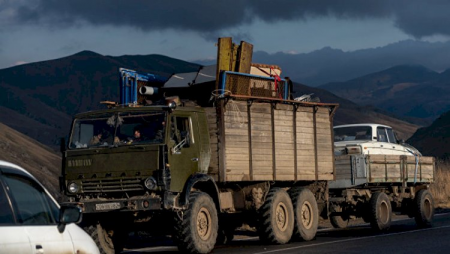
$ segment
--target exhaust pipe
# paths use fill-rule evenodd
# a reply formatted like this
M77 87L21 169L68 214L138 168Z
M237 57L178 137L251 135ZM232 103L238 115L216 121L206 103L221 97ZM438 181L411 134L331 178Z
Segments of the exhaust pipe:
M158 94L158 88L155 87L143 86L141 88L140 86L139 93L142 95L151 95Z

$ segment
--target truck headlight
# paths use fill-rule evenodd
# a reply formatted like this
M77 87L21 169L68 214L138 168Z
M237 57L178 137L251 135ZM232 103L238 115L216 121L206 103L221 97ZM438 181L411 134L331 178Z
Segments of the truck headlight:
M145 181L144 183L145 187L149 190L155 190L157 187L156 179L153 177L148 177Z
M68 187L68 191L71 193L77 193L79 189L79 186L75 183L73 182L69 184Z

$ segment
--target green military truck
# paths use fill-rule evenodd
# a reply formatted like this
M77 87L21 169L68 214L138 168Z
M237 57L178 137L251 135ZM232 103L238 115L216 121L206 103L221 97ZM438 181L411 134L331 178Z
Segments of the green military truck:
M286 81L246 74L228 72L221 74L220 90L208 89L213 94L211 104L200 106L186 100L168 99L160 105L139 106L133 103L129 106L114 106L107 109L78 114L74 118L68 144L63 150L63 161L61 185L68 202L77 204L83 211L83 226L96 241L103 253L113 253L122 250L124 240L130 230L145 230L155 233L169 228L174 240L182 252L205 253L212 251L216 243L224 243L232 239L235 228L245 224L257 228L261 240L266 243L283 244L293 239L311 240L315 237L320 216L326 217L328 212L328 181L335 179L332 123L337 104L289 101Z

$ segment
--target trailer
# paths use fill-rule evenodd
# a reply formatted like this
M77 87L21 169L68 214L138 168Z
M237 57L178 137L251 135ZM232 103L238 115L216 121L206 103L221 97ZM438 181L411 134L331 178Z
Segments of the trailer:
M354 125L335 126L335 160L336 176L335 180L330 182L330 221L335 228L345 228L351 219L361 218L370 223L373 229L381 231L388 230L391 223L392 213L405 214L414 218L418 226L426 227L431 225L434 214L434 203L432 195L428 190L430 184L434 182L435 161L433 157L422 156L415 148L403 143L398 142L391 127L378 124L352 124Z

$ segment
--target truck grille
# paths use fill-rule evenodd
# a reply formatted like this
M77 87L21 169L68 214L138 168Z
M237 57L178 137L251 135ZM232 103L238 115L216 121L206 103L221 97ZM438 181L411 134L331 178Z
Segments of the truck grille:
M97 180L82 180L82 189L84 193L103 192L107 192L130 191L138 191L145 190L141 180L137 178L123 178L111 180L107 179Z

